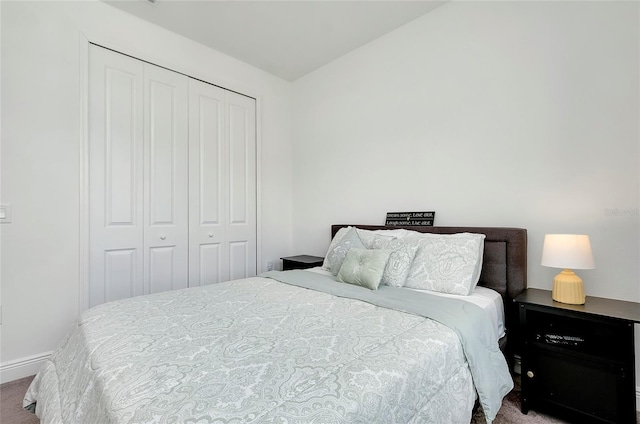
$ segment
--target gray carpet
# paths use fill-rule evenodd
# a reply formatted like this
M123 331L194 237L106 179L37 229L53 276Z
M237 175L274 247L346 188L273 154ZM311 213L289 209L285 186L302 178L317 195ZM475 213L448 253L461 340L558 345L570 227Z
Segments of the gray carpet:
M34 376L29 377L0 385L0 395L1 399L0 408L0 423L21 424L38 424L39 421L35 415L22 409L22 400L27 389ZM520 401L519 382L517 377L515 380L516 386L514 390L505 397L503 404L493 424L559 424L565 422L531 411L526 415L520 414ZM486 424L480 408L474 415L470 424ZM638 413L638 422L640 422L640 413Z
M0 385L0 423L5 424L38 424L40 421L35 415L22 409L22 401L28 387L34 376L32 376Z
M505 398L493 424L563 424L567 421L556 419L535 411L530 410L527 415L523 415L520 411L521 402L520 401L520 377L515 375L514 382L514 388ZM487 424L480 407L472 417L471 424Z

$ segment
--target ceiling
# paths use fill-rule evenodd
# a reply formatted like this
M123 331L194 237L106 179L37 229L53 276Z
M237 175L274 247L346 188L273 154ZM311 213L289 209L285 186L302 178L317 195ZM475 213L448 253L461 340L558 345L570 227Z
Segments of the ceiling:
M108 4L233 57L289 81L293 81L347 53L421 16L442 5L446 1L380 1L376 0L284 1L157 0L156 4L145 0L103 0Z

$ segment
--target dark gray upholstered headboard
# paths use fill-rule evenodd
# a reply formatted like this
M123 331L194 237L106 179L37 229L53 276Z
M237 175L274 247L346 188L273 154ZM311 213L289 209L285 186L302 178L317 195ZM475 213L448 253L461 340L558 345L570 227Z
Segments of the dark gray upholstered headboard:
M507 329L507 333L512 335L517 332L518 315L513 301L527 286L527 229L492 227L432 227L428 226L414 227L356 225L351 226L369 230L392 229L403 228L424 233L449 234L467 232L485 234L484 250L482 272L478 284L493 289L502 295L505 307L505 325ZM333 225L331 229L332 238L339 229L349 225ZM517 341L517 337L511 337L510 346ZM506 350L512 350L503 346Z

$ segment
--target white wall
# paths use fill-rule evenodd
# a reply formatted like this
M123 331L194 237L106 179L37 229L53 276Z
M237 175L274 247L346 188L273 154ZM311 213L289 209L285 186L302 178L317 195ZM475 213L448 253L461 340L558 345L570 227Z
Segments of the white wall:
M260 164L262 246L262 263L277 259L291 250L291 203L290 84L255 68L131 16L101 2L18 2L2 1L1 27L2 95L1 161L2 203L12 204L13 223L2 225L1 253L2 343L0 354L2 382L34 373L45 355L54 348L77 316L79 299L80 104L80 34L84 33L90 40L105 43L150 61L234 90L258 97L260 104L261 151Z
M526 227L529 231L529 286L549 289L556 270L539 267L543 235L548 232L580 232L590 234L598 270L581 272L588 294L639 301L640 220L636 212L640 204L638 4L627 2L453 2L297 81L293 87L294 104L289 108L291 84L98 2L19 2L1 1L1 202L13 205L13 224L2 224L0 291L2 309L0 379L23 372L54 347L77 315L79 271L79 149L80 143L79 32L140 53L146 59L235 90L261 97L262 263L292 253L324 254L329 242L329 226L333 223L382 223L387 210L437 210L436 225L485 225ZM615 208L618 217L605 214Z
M529 237L529 287L550 289L556 270L539 266L544 233L589 233L598 269L580 272L588 295L640 301L639 238L640 153L639 4L634 2L452 2L294 82L293 112L294 217L293 244L296 251L324 256L330 240L329 226L336 223L383 224L386 212L436 210L436 225L510 226L527 228ZM640 336L635 351L640 360Z

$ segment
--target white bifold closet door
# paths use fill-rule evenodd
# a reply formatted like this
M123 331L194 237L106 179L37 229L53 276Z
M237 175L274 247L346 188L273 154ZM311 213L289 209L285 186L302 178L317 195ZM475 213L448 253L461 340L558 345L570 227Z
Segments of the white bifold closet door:
M202 285L248 277L256 274L256 179L255 100L191 78L189 82L189 163L190 229L189 282L190 286Z
M256 245L255 100L100 47L90 46L89 95L89 306L128 297L252 276L256 274Z
M188 87L188 79L182 75L152 65L144 64L144 199L143 203L144 217L143 251L144 275L144 293L152 293L188 287L188 212L189 208L188 185Z

